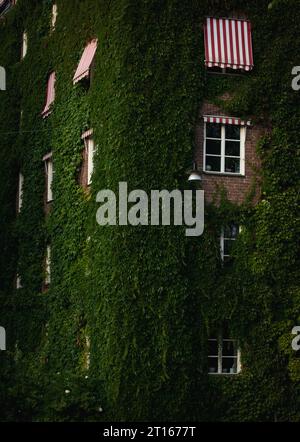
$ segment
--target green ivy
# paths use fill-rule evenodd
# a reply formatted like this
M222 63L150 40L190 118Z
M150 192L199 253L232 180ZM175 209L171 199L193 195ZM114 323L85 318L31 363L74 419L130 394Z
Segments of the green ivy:
M300 363L291 347L291 331L300 318L299 261L299 94L291 89L292 67L299 64L297 36L300 11L296 0L214 0L165 0L119 1L89 0L57 1L58 15L55 31L50 32L51 0L21 0L0 22L0 65L7 67L7 92L0 92L0 213L1 225L0 284L1 326L7 327L8 351L0 354L2 421L37 421L154 420L249 421L300 420ZM186 238L181 227L100 227L96 222L96 194L101 189L117 190L119 181L127 181L130 189L184 189L194 150L194 130L203 100L208 100L241 117L251 117L253 123L264 126L266 134L258 143L257 151L261 161L262 201L253 206L254 182L243 204L236 205L227 200L225 189L219 189L216 196L222 202L206 205L205 235L196 239ZM252 22L255 70L240 77L209 76L205 70L202 28L206 15L231 16L237 11L243 11ZM207 338L211 329L225 320L229 321L232 334L241 344L243 371L235 377L208 377L207 372ZM83 147L80 134L92 126L98 148L91 194L81 189L77 179ZM85 44L93 37L99 38L92 81L89 88L81 84L73 86L72 79ZM222 266L219 250L219 233L223 225L233 220L244 226L234 251L235 259L231 266ZM51 151L53 155L55 171L53 187L54 199L50 215L45 218L43 202L45 183L43 156ZM47 76L54 69L56 73L56 98L51 115L44 120L40 116L44 104ZM51 287L42 293L45 249L50 242L52 253ZM19 170L25 175L22 213L16 216L16 197ZM22 32L28 32L29 44L26 58L20 62ZM13 284L16 273L20 274L24 288L15 291ZM219 98L225 92L231 92L232 98L225 106ZM88 353L87 336L90 341L90 368L87 363Z

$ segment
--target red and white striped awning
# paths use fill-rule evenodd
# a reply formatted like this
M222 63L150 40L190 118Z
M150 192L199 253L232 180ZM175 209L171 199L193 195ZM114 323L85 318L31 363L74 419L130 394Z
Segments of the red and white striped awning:
M221 124L234 125L245 126L249 126L251 125L251 121L250 120L246 121L239 118L231 117L204 116L204 122L207 123Z
M50 107L53 102L54 102L55 98L55 81L56 77L55 72L52 72L49 76L47 86L46 103L42 113L43 118L46 118L50 113L51 112Z
M205 63L207 67L214 67L240 69L248 71L253 68L253 55L252 46L251 25L249 21L233 19L218 19L208 17L204 26L205 54Z
M97 48L98 39L95 39L88 43L88 44L84 50L81 59L74 76L73 79L73 84L75 84L81 80L82 79L89 76L90 68L94 58Z

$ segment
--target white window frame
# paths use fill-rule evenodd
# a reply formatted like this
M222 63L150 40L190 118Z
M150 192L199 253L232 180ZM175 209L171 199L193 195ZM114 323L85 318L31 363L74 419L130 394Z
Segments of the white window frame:
M225 158L229 157L238 158L233 156L225 156L225 142L231 139L225 139L226 133L225 129L227 125L223 123L214 123L216 124L220 124L221 128L221 155L214 155L208 154L208 156L215 156L221 159L221 171L212 171L206 170L206 143L207 139L206 135L207 131L207 124L212 124L204 122L204 138L203 161L203 170L208 174L239 176L245 176L245 154L246 132L247 127L239 125L240 131L240 172L237 173L233 172L225 172ZM209 137L209 139L216 140L220 140ZM236 139L231 141L237 141Z
M51 281L51 247L52 246L48 245L46 251L45 269L45 285L50 285Z
M52 188L54 172L53 162L52 153L50 153L43 158L45 164L46 180L47 187L46 190L46 199L47 203L49 203L53 201L53 193Z
M93 135L93 131L91 130L86 132L90 133L89 134L85 136L85 133L82 137L84 141L86 155L87 167L87 184L89 187L92 183L92 177L94 170L94 159L97 147L94 140Z
M22 281L20 276L18 273L16 280L16 289L19 290L23 288Z
M58 10L57 5L55 2L52 6L51 19L51 28L53 32L55 29L58 13Z
M225 240L235 241L238 239L236 238L229 238L225 237L225 232L224 234L225 229L224 226L221 230L220 240L220 244L221 258L223 262L225 261L224 258L230 258L230 255L225 255L224 250L225 252ZM237 223L233 223L237 225L238 229L238 235L241 233L242 227Z
M209 338L207 342L217 342L217 347L218 355L208 355L208 359L214 358L218 360L218 368L217 372L210 372L209 370L209 375L238 375L241 371L241 353L238 340L227 338L223 338L222 332L219 332L217 338ZM236 371L229 372L223 372L223 359L236 359ZM223 342L233 342L233 348L236 348L236 354L228 356L223 356Z
M20 214L23 203L23 194L24 178L23 174L20 172L19 171L18 189L18 214L19 212Z
M25 57L27 53L28 47L28 35L26 31L23 32L22 43L22 48L21 59L23 60Z

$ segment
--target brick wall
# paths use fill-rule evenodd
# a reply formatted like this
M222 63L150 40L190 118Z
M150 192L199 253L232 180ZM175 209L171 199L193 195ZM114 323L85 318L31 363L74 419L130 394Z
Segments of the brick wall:
M226 189L229 200L236 203L242 203L249 192L252 188L255 181L257 181L257 187L254 202L258 201L260 197L259 181L260 183L259 175L260 163L256 153L256 145L258 141L265 132L262 127L252 126L247 128L245 148L245 176L235 176L223 174L215 174L203 172L203 180L202 187L205 192L205 197L206 201L211 202L218 188L222 186ZM198 121L196 127L196 140L195 159L200 171L204 169L203 149L204 145L204 126L203 115L224 116L233 116L224 113L220 108L205 101L201 109L200 109ZM227 99L228 96L222 98Z

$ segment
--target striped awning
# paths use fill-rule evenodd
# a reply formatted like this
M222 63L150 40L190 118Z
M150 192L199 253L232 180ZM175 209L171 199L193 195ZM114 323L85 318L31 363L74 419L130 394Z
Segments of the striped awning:
M93 134L93 129L90 129L86 131L81 135L81 139L83 140L92 136Z
M240 69L248 71L253 68L253 57L252 46L251 25L249 21L233 19L212 18L208 17L204 26L205 54L205 63L207 67L214 67Z
M55 72L52 72L49 76L47 86L46 103L42 113L43 118L45 118L49 115L51 111L50 107L53 102L54 102L55 98L55 83L56 77Z
M88 44L84 50L81 59L74 76L73 79L73 84L75 84L81 80L82 79L89 76L91 65L93 61L97 48L98 39L95 39L88 43Z
M250 120L246 121L239 118L233 117L229 117L211 116L204 116L204 122L208 123L221 124L234 125L245 126L249 126L251 125L251 121Z

